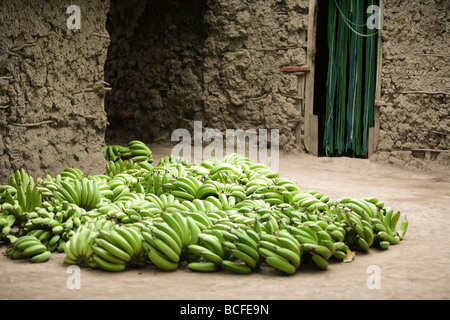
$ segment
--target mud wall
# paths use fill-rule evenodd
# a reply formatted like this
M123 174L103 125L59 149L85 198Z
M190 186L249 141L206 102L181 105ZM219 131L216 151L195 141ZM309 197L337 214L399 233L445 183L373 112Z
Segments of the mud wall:
M56 0L44 1L17 0L17 1L0 1L0 105L0 180L4 181L13 170L24 168L33 176L42 177L46 173L55 174L70 166L80 168L86 173L97 173L104 168L103 149L106 120L103 103L103 68L109 42L105 28L105 22L109 4L105 1L95 1L81 0L76 2L80 9L80 29L68 29L67 22L71 15L66 12L70 4Z
M305 52L309 1L305 0L220 0L190 1L133 0L127 2L111 0L111 10L108 17L108 29L111 34L111 43L105 68L105 80L112 85L113 90L106 95L105 106L108 116L107 140L118 139L123 136L139 138L148 141L170 141L171 133L178 128L193 130L194 120L202 121L203 129L214 128L223 132L227 129L279 129L279 141L284 151L291 151L300 147L295 140L295 128L302 120L299 96L299 76L282 73L282 67L288 65L303 65L307 62Z
M399 0L385 1L385 15L383 32L385 37L383 42L382 99L387 105L380 108L380 139L374 160L400 166L425 170L448 170L450 163L450 89L450 66L449 62L450 44L450 2L445 0L419 1L408 1L408 5Z
M287 152L300 148L300 143L295 140L295 128L302 121L302 117L299 97L301 93L298 76L281 72L283 66L306 65L306 42L309 1L279 0L266 1L260 0L247 1L227 0L225 1L209 1L209 9L205 17L208 28L208 38L205 43L204 84L205 99L203 116L206 126L223 130L227 128L241 128L245 130L253 128L278 129L280 148Z

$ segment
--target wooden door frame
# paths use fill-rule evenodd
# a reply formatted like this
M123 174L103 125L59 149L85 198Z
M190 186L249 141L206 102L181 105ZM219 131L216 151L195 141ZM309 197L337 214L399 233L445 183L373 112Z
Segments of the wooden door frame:
M306 85L305 86L305 104L304 127L304 136L303 141L306 151L316 156L318 155L318 116L314 115L314 85L315 65L316 43L317 13L318 15L318 0L310 0L308 18L308 35L307 44L306 63L309 67L309 71L305 76Z

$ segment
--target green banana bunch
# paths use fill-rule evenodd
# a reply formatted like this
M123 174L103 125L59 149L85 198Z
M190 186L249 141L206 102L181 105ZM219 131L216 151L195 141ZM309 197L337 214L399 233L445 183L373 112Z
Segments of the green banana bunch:
M147 252L148 260L158 268L164 271L175 271L178 267L179 263L184 255L187 247L189 245L192 238L192 234L189 219L178 212L170 214L170 213L165 212L161 214L162 221L155 223L147 228L143 228L142 235L144 241L143 245ZM200 231L196 229L198 233Z
M185 158L180 156L170 155L169 155L161 158L157 166L165 166L169 164L180 164L184 166L189 167L191 166L190 162Z
M155 195L160 196L164 191L163 187L171 182L176 177L174 173L170 170L166 168L157 167L147 173L147 174L144 178L143 183L144 189L146 193L151 193Z
M166 211L169 212L171 208L174 208L180 203L178 199L176 199L174 195L170 194L163 193L159 196L156 195L151 193L147 193L145 196L145 200L149 202L146 208L147 209L149 210L150 215L151 215L159 214Z
M137 140L133 140L128 143L126 147L118 145L104 145L104 155L105 159L109 162L111 161L115 162L119 160L131 160L135 162L145 162L152 163L153 161L152 153L146 144L141 141Z
M167 192L173 195L177 199L181 201L187 200L192 202L196 197L197 193L199 189L204 184L200 180L192 176L183 176L181 177L177 177L171 180L170 182L163 184L162 188L163 192Z
M278 235L262 233L260 237L259 247L259 251L269 265L287 274L294 274L300 266L303 253L303 249L296 240L285 233L279 233Z
M36 263L48 261L50 259L51 253L47 248L37 237L29 235L24 235L14 240L9 247L6 252L7 256L12 259L30 259L31 261Z
M64 248L65 255L63 259L64 263L71 265L87 265L91 267L95 267L93 256L93 246L95 241L98 237L98 233L90 228L89 226L82 225L76 229L66 242Z
M268 178L272 179L279 178L279 174L271 169L270 166L264 163L250 163L249 166L249 170L256 172L267 177Z
M152 163L153 159L152 152L146 144L141 141L137 140L133 140L128 143L128 148L130 150L126 153L122 155L136 162L147 162Z
M89 211L93 209L100 203L101 199L101 195L100 190L98 184L95 180L85 177L84 178L71 180L67 178L61 181L54 192L54 197L61 202L66 201L76 205Z
M77 168L73 168L67 167L69 168L66 168L60 173L61 177L64 181L66 179L75 180L81 180L84 176L83 172L79 169Z
M109 269L107 263L96 263L100 268L109 271L116 271L125 267L129 264L133 266L142 266L145 259L144 249L142 245L142 238L139 232L132 227L127 227L121 226L119 227L108 230L101 229L98 231L99 237L95 239L95 244L91 247L94 251L94 256L97 255L98 257L97 261L105 260L110 263L114 263L118 264L117 268ZM108 254L104 254L106 250Z
M0 199L1 199L0 203L2 204L1 209L14 215L18 223L22 223L25 219L24 215L28 212L33 210L33 209L42 205L42 195L40 190L36 184L34 178L27 174L24 169L15 170L14 174L8 177L8 185L4 185L0 187L2 193ZM9 229L7 228L4 233Z
M115 161L110 160L106 166L106 173L109 177L113 177L121 173L128 172L129 170L136 169L140 169L141 167L140 163L134 162L133 160L129 159L125 160L121 159L119 159Z
M173 271L177 269L180 258L182 247L167 233L160 230L162 229L157 229L153 233L149 233L145 231L141 232L144 240L144 246L148 253L148 259L157 267L162 270L167 271Z
M302 211L305 211L309 213L314 212L322 212L327 211L329 206L328 203L329 200L327 196L319 192L311 190L305 190L298 193L293 196L293 202L298 209Z
M125 147L123 147L118 145L105 145L104 148L104 156L107 161L118 161L116 160L120 159L120 155L122 152L126 152L126 149L121 149Z
M207 180L198 188L196 194L195 198L200 199L205 199L210 196L214 196L214 197L218 198L220 194L233 197L239 202L246 198L245 189L242 185L235 183L223 183L218 181L212 180Z

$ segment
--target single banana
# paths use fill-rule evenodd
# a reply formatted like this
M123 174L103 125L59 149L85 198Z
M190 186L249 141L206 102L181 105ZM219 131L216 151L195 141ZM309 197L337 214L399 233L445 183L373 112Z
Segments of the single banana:
M240 263L235 261L228 260L224 260L220 262L220 267L224 270L234 273L241 274L247 274L252 272L252 270L248 265Z
M189 230L189 235L190 233L189 240L189 244L198 244L199 242L199 237L202 231L196 222L191 216L187 216L187 218L186 218Z
M93 245L92 248L94 255L97 255L103 259L111 263L118 264L124 264L124 260L120 259L113 255L105 249L97 245Z
M189 262L187 266L189 270L196 272L215 272L219 270L220 270L220 266L217 264L213 262L205 261L202 261L198 262Z
M390 245L390 242L385 240L381 240L383 241L379 241L379 247L382 249L388 249Z
M164 221L162 222L157 222L153 223L153 226L168 234L176 243L180 248L183 248L183 243L181 238L177 232L165 222Z
M364 252L368 252L370 248L368 243L367 243L365 239L358 236L357 237L357 242L359 246L360 250L362 250Z
M328 261L319 254L317 254L313 252L311 252L312 261L322 270L326 270L327 269L329 264Z
M99 235L106 241L116 246L127 253L130 257L134 255L135 253L133 246L132 246L128 240L129 239L125 237L121 234L115 229L110 231L108 231L101 229L103 230L99 230Z
M26 258L27 257L31 257L35 255L40 254L46 251L47 251L47 247L41 243L39 244L35 244L26 248L22 251L22 256Z
M295 266L290 263L287 259L283 259L275 256L269 256L265 258L265 262L269 264L271 266L285 273L290 275L294 274L297 270Z
M395 233L397 229L397 224L399 220L400 216L400 211L395 211L392 215L391 219L389 223L389 227L391 231Z
M48 261L50 259L52 252L48 250L38 254L34 255L31 259L32 262L35 263L40 263Z
M391 245L395 245L399 243L400 239L399 236L396 235L394 236L389 235L387 232L381 231L377 233L377 235L380 240L383 241L388 241Z
M178 267L178 263L176 263L170 260L164 255L155 248L150 245L148 245L149 249L148 250L148 258L155 266L164 271L170 272L171 271L175 271Z
M102 258L98 255L93 255L92 259L95 264L101 269L105 271L112 272L119 272L125 270L126 266L125 262L119 263L113 263Z
M253 259L251 256L240 250L236 248L237 249L230 249L231 256L243 262L251 268L253 269L257 267L259 259L257 260Z
M188 225L186 216L182 215L180 211L176 211L172 213L172 214L175 220L180 227L181 233L181 237L183 245L185 246L189 245L190 241L190 234L189 227Z
M94 239L97 245L103 248L116 257L124 261L125 262L129 262L131 259L130 255L122 249L110 242L102 238L96 238Z
M402 240L404 239L406 232L408 228L408 224L409 224L407 217L404 217L401 222L397 234L398 232L398 237Z
M333 255L333 257L337 259L338 260L343 261L345 258L347 254L345 254L347 253L341 250L336 250Z
M220 264L221 263L223 259L218 255L209 249L205 247L204 246L192 244L187 247L187 251L192 254L195 255L199 256L208 261Z

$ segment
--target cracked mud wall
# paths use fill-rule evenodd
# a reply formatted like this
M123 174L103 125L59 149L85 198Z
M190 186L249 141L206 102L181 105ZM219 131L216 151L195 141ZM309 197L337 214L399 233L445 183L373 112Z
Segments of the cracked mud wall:
M81 29L69 30L66 24L69 15L65 12L70 3L56 0L46 1L15 0L17 1L0 1L0 179L4 182L13 170L24 168L34 177L42 177L47 173L56 174L68 167L77 167L87 174L103 172L105 164L103 156L104 134L106 126L106 115L103 104L103 81L104 65L109 41L106 37L105 22L109 3L105 1L95 1L81 0L76 2L81 10Z
M226 129L278 129L280 145L284 151L301 150L300 142L295 141L295 128L303 120L300 105L298 76L281 72L284 65L306 65L306 35L309 0L207 0L203 1L145 0L111 1L111 10L108 17L108 29L111 34L111 43L105 68L105 77L114 89L106 95L105 105L110 125L107 130L107 139L112 141L121 137L133 137L149 142L157 141L170 143L171 134L175 129L183 128L193 132L194 120L202 121L203 129L217 129L224 133Z
M401 0L385 1L384 34L386 38L383 42L382 89L382 99L387 105L380 108L380 139L377 152L372 159L398 166L423 170L442 171L444 175L450 166L450 77L450 55L450 2L445 0L419 1L408 1L407 5ZM435 151L418 151L430 149Z
M282 66L300 66L306 64L306 44L309 1L293 0L249 1L228 0L224 1L208 1L209 9L204 17L209 29L208 38L205 42L204 83L205 97L203 117L207 127L216 128L222 131L227 128L236 129L279 129L279 142L281 150L287 152L301 150L301 142L295 139L295 129L303 120L299 97L303 96L303 89L299 88L299 76L282 72Z

